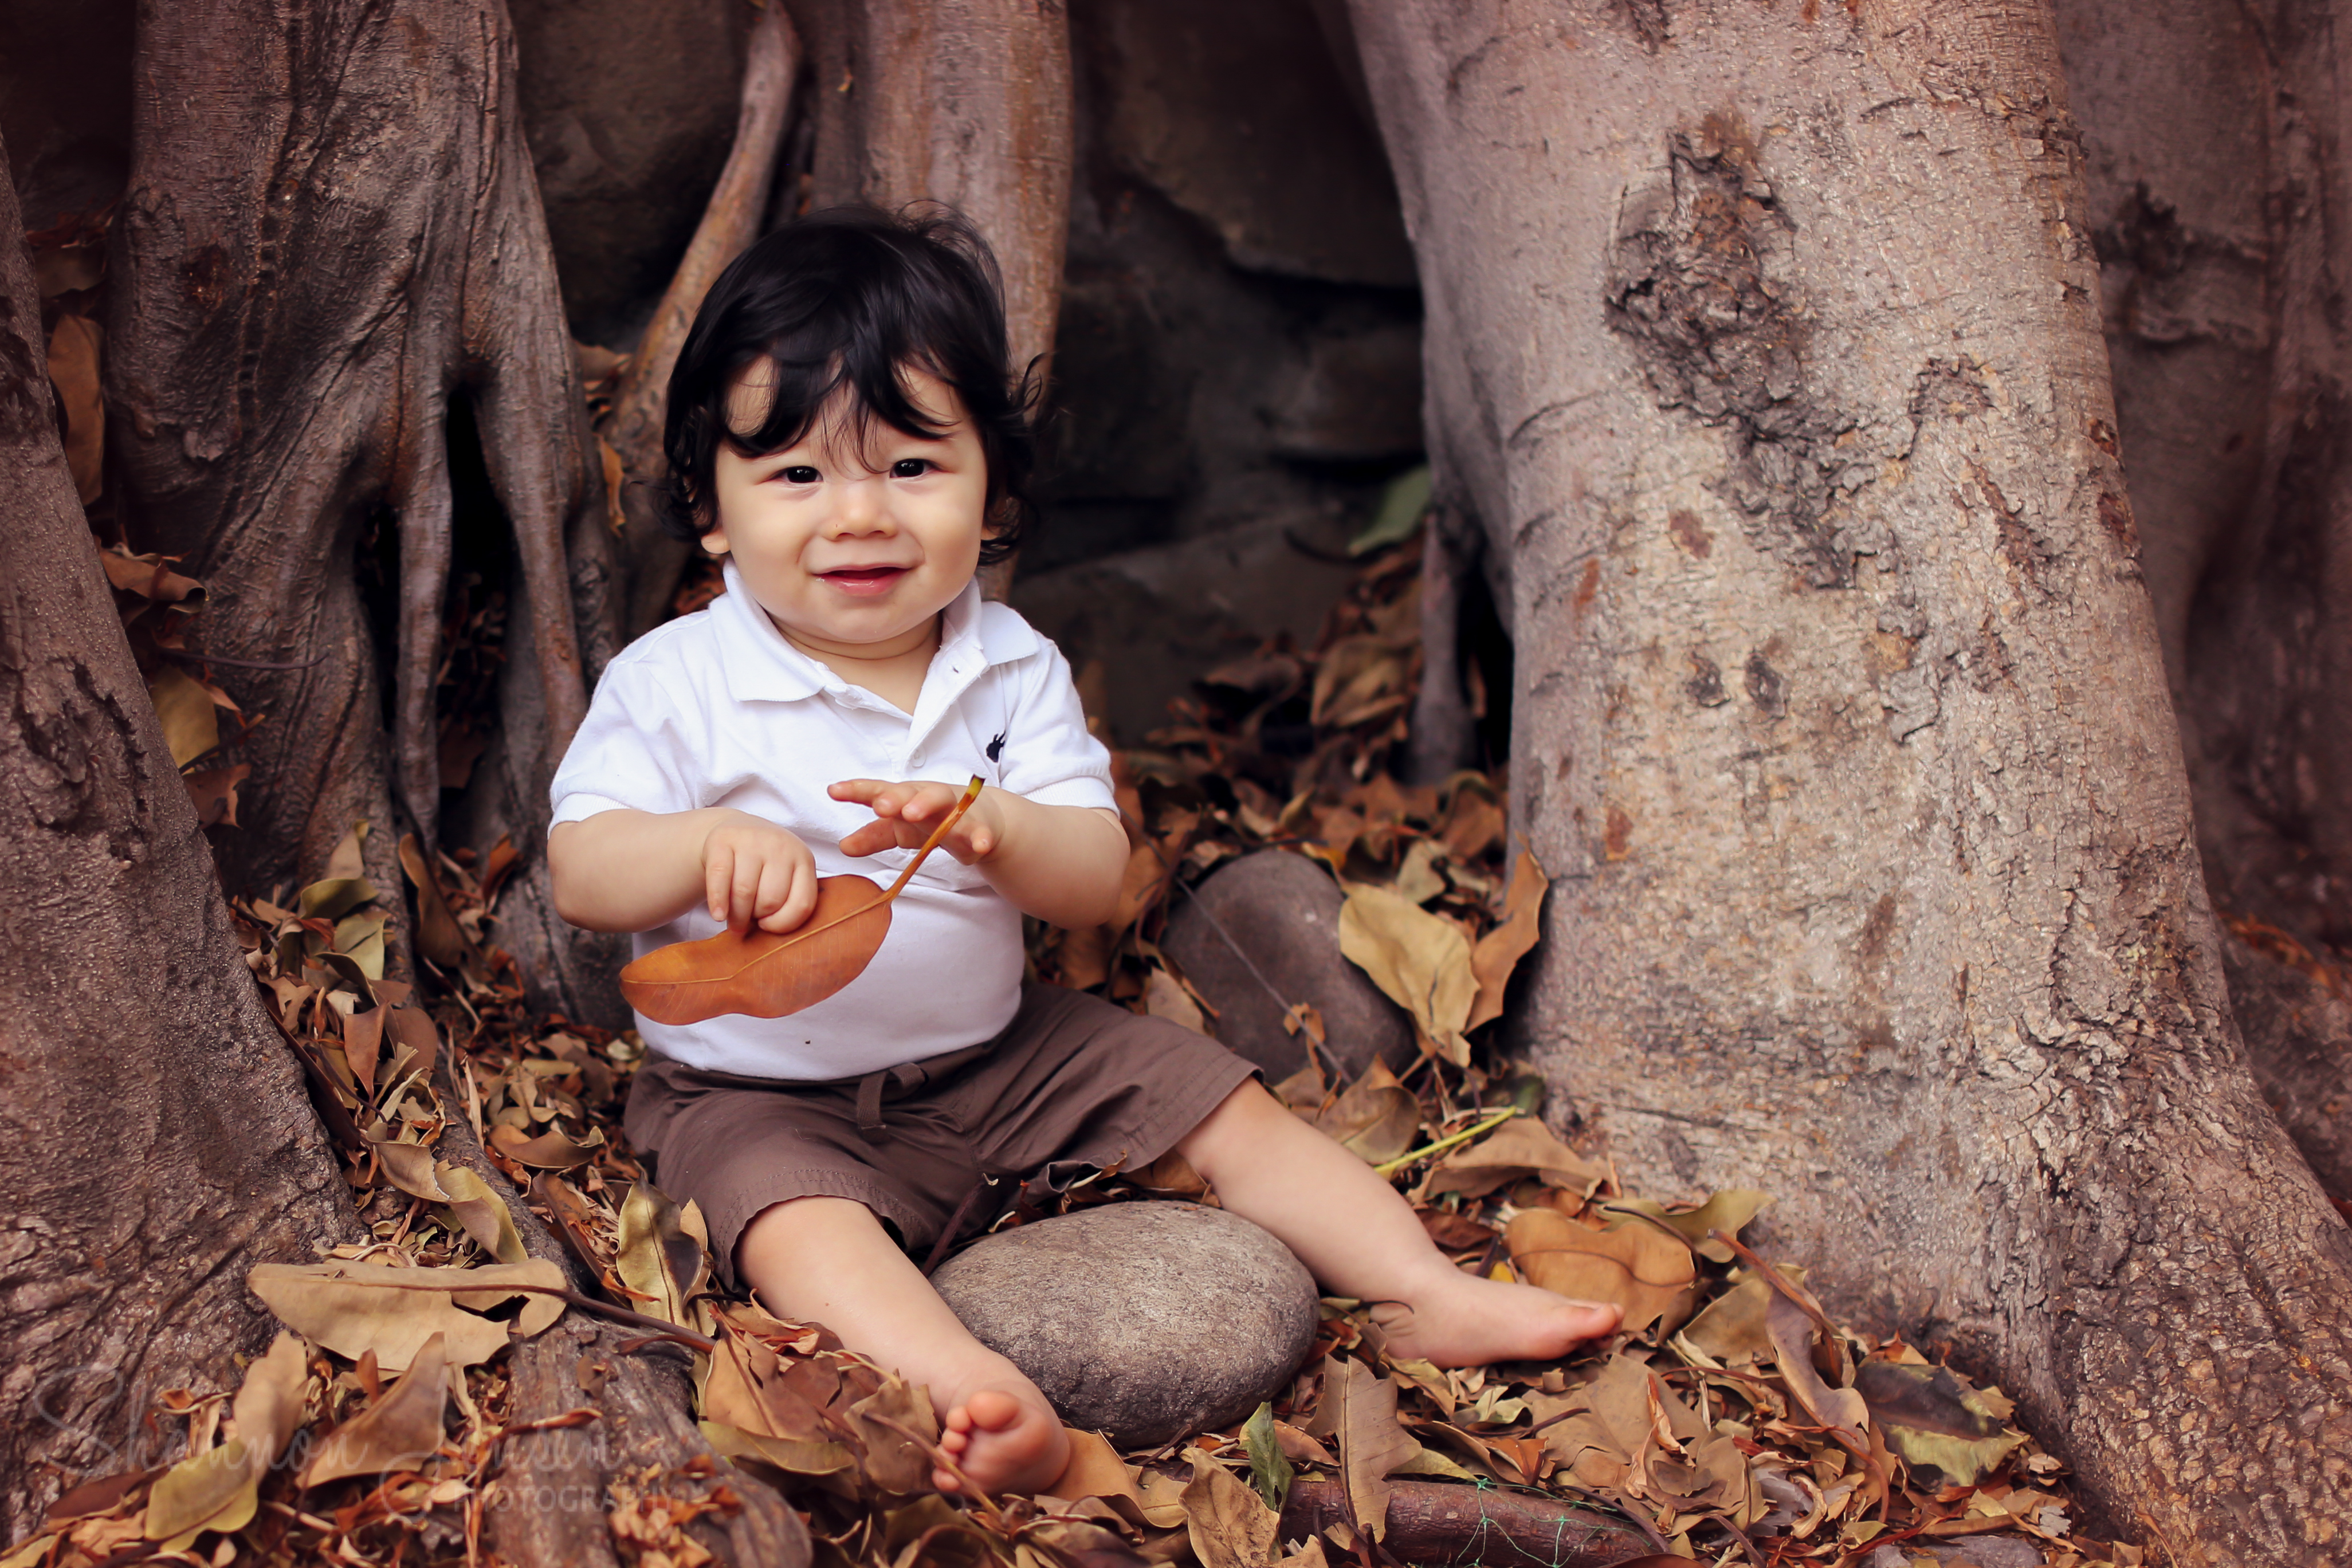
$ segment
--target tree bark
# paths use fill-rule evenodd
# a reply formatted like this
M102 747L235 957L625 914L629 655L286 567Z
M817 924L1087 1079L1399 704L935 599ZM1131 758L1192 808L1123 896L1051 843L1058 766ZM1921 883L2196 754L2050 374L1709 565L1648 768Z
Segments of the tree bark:
M788 14L778 6L763 12L749 35L735 141L689 246L622 375L607 425L607 438L630 478L620 497L627 522L621 548L626 565L624 631L633 640L665 617L693 546L671 537L659 524L653 486L667 473L662 447L667 383L700 303L721 271L757 237L767 211L793 85L804 57Z
M79 1481L163 1460L168 1435L142 1425L158 1391L210 1383L235 1351L259 1351L272 1324L243 1287L251 1263L310 1259L314 1242L349 1239L358 1228L296 1067L239 958L204 836L122 632L53 423L37 300L13 186L0 184L0 1535L20 1540L58 1494Z
M2341 1552L2351 1514L2339 1471L2352 1423L2352 1238L2260 1099L2230 1016L2156 633L2120 473L2081 171L2049 11L2030 0L1827 8L1638 1L1554 7L1538 27L1503 0L1355 5L1353 16L1423 267L1430 425L1442 496L1484 523L1516 641L1512 813L1556 882L1517 1037L1645 1191L1767 1186L1774 1250L1811 1263L1840 1309L1937 1343L2011 1391L2108 1518L2185 1563L2289 1563Z
M2089 217L2101 260L2120 435L2189 771L2207 878L2219 903L2319 943L2352 947L2352 448L2346 440L2352 334L2344 319L2348 255L2333 217L2352 197L2344 159L2345 61L2330 0L2276 0L2254 6L2196 0L2146 5L2059 0L2069 80L2084 131ZM2255 946L2231 943L2232 998L2266 1085L2302 1082L2281 1104L2302 1110L2352 1097L2352 1039L2329 1011L2299 1004L2300 977ZM2297 1113L2286 1123L2336 1196L2351 1198L2336 1147L2347 1134L2329 1118Z
M208 653L289 668L223 667L223 682L260 723L238 750L255 768L246 828L224 846L231 886L310 876L355 818L385 823L394 799L431 843L442 811L435 696L453 542L448 432L453 403L468 400L517 561L508 654L527 656L528 680L507 683L505 721L531 742L505 747L481 784L509 808L474 815L512 834L530 858L506 901L509 920L551 925L538 845L551 762L585 708L585 673L612 650L609 530L514 90L511 33L499 0L237 5L205 0L141 14L131 180L114 231L107 390L127 526L139 544L179 555L212 589L198 632ZM372 525L391 531L396 583L370 603L355 580ZM371 838L387 856L395 832Z

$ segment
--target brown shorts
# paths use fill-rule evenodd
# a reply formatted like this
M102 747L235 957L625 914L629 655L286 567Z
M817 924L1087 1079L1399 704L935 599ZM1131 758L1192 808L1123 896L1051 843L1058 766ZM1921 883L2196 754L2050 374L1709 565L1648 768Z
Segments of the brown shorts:
M795 1083L698 1070L655 1054L636 1072L624 1123L633 1146L654 1158L654 1177L675 1201L699 1203L724 1284L735 1289L733 1251L740 1233L763 1208L797 1197L835 1196L865 1203L918 1259L992 1223L1023 1187L1058 1189L1095 1169L1137 1169L1169 1151L1257 1069L1213 1040L1165 1020L1139 1015L1092 996L1031 981L1010 1026L984 1044L850 1080Z

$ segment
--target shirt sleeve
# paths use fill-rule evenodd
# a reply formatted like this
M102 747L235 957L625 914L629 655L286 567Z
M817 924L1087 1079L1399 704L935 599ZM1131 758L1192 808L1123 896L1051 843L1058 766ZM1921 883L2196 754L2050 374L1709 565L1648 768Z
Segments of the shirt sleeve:
M698 808L704 801L689 759L701 754L693 744L688 715L664 694L657 680L639 664L632 663L611 665L597 686L587 714L557 769L551 787L551 826L617 809L669 814Z
M1041 651L1021 660L1006 674L1015 685L1013 723L1001 763L1000 787L1041 804L1117 810L1108 748L1087 729L1085 714L1066 660L1050 642L1041 638Z

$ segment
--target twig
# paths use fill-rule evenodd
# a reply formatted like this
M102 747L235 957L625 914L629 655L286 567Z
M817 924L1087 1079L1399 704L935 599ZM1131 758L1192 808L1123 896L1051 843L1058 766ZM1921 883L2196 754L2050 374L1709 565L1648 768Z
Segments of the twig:
M1436 1140L1417 1150L1413 1150L1374 1167L1377 1174L1387 1176L1419 1160L1446 1152L1521 1114L1517 1107L1512 1106L1495 1113L1476 1124Z

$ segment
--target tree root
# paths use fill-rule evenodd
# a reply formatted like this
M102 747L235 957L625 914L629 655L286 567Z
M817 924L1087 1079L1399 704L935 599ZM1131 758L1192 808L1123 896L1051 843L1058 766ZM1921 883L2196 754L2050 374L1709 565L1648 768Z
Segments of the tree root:
M1479 1564L1486 1568L1600 1568L1654 1555L1657 1549L1649 1538L1624 1521L1586 1508L1551 1499L1454 1483L1400 1480L1391 1482L1386 1536L1380 1545L1387 1555L1411 1564ZM1280 1538L1297 1541L1350 1520L1351 1511L1343 1483L1336 1479L1299 1479L1293 1483L1281 1515Z

